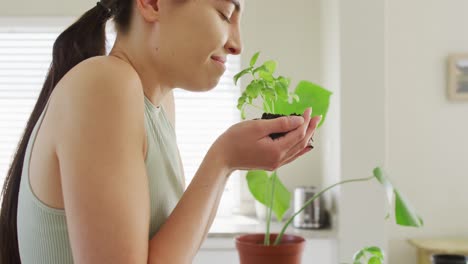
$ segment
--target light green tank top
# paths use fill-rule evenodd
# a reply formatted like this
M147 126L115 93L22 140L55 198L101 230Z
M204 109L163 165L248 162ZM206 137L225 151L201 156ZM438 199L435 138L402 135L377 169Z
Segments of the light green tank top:
M64 264L73 263L72 251L69 241L65 210L52 208L46 205L37 198L31 189L28 175L31 150L48 106L47 104L33 130L26 149L18 200L17 231L20 256L23 264ZM145 162L149 185L150 201L150 224L148 238L150 239L156 233L175 207L183 193L183 169L180 163L175 131L173 126L169 121L163 108L154 106L145 95L144 101L145 107L145 123L147 138L147 156Z

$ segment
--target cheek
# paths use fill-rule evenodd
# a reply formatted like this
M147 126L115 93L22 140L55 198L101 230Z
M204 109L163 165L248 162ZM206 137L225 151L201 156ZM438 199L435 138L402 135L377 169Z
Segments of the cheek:
M224 55L224 45L227 39L227 25L222 21L214 21L212 16L210 19L194 18L185 20L186 22L175 22L172 24L167 24L162 27L159 37L159 50L156 52L164 71L173 80L175 85L188 90L199 91L209 90L216 86L221 76L219 69L214 65L210 57L215 54L220 54Z
M205 31L207 35L209 35L213 45L215 45L218 47L223 47L226 42L228 38L228 33L229 35L227 23L222 21L217 21L212 23L211 23L207 26Z
M215 52L222 52L222 48L227 40L228 36L228 24L220 19L219 15L211 13L203 15L196 19L192 20L193 24L188 24L184 27L186 32L183 35L185 36L184 40L197 46L198 50L202 51Z
M203 10L198 13L186 15L183 17L173 17L162 26L162 31L160 35L161 40L167 37L169 46L178 49L178 52L187 53L197 53L202 54L204 53L223 52L222 49L228 38L228 24L220 18L216 11L212 10ZM209 54L205 54L207 57Z

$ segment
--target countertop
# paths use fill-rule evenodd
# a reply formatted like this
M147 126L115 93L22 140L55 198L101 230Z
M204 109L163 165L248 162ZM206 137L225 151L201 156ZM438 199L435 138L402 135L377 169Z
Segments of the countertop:
M208 233L208 238L233 238L239 235L251 233L265 233L266 227L266 223L257 219L256 217L233 215L235 216L223 217L216 217ZM293 227L292 222L288 227L286 233L298 235L303 237L306 239L327 239L336 237L336 231L332 229L297 229ZM279 233L284 225L285 221L281 222L272 221L270 227L270 233Z

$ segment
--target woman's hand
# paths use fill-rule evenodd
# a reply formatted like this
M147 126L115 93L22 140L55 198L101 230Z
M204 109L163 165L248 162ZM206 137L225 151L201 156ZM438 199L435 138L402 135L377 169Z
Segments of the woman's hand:
M312 149L308 147L308 143L312 136L321 118L319 117L310 118L312 109L308 108L302 116L289 116L266 120L250 120L241 122L232 126L219 137L212 146L210 150L215 152L222 161L227 170L231 172L235 170L248 170L259 169L272 171L294 160ZM273 133L280 133L283 132L288 132L287 134L274 140L268 136Z

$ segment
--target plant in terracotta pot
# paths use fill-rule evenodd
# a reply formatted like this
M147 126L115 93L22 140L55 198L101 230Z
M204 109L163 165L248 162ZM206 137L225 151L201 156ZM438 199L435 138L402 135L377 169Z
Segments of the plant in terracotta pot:
M279 233L270 234L270 226L273 212L280 223L285 213L290 208L291 194L279 179L276 170L271 173L261 170L253 170L248 172L246 178L250 192L257 201L267 207L266 229L264 234L249 234L236 237L236 246L242 264L260 264L264 263L275 264L300 264L305 243L305 239L299 236L285 234L286 230L296 216L302 212L305 208L324 193L336 186L349 183L376 180L384 187L389 204L394 206L396 223L400 225L418 227L422 226L422 219L416 215L409 205L403 198L400 192L394 188L380 167L376 167L370 177L347 180L334 184L320 191L305 203L303 207L288 218ZM293 93L289 91L290 79L282 76L277 77L273 75L276 69L277 63L272 60L267 61L257 67L255 65L259 56L259 51L251 58L249 67L243 70L234 76L234 81L237 85L238 80L245 75L252 75L252 81L247 85L245 90L239 98L237 107L241 112L242 119L245 119L245 111L247 106L255 107L263 111L262 119L270 119L304 112L306 108L312 107L311 117L323 116L317 127L321 126L325 120L329 105L330 99L332 93L316 84L306 81L300 81ZM383 263L384 257L382 250L377 247L366 247L357 252L353 258L353 264L365 263L374 264ZM285 135L285 133L270 134L272 140ZM262 106L255 105L255 99L261 98Z

